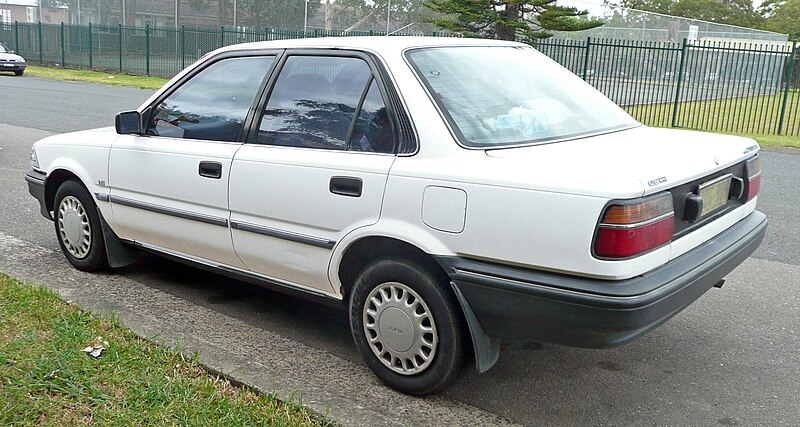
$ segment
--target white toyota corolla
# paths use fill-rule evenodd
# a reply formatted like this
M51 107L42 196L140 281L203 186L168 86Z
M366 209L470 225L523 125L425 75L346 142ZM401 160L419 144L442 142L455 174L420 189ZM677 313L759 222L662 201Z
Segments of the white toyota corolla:
M755 250L765 235L767 218L755 209L761 178L758 144L747 138L644 127L585 82L526 44L481 40L387 37L353 37L277 41L236 45L214 51L180 73L137 110L117 114L116 127L52 136L33 145L27 182L45 217L54 221L57 238L67 259L80 270L91 271L130 264L133 249L143 249L238 279L347 308L354 340L369 367L385 384L407 393L422 395L443 391L472 359L481 373L496 363L502 339L529 340L592 348L612 347L626 343L659 326L715 286Z

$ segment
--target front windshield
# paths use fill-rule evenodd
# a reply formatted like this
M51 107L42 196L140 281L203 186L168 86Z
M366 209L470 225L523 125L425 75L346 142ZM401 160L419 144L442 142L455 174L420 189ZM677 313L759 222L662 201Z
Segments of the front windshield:
M407 57L433 98L438 104L463 145L478 148L521 145L582 136L627 128L638 125L636 121L610 100L581 79L531 47L488 47L455 47L415 49L408 52Z
M0 53L7 53L7 50L3 44L0 44Z

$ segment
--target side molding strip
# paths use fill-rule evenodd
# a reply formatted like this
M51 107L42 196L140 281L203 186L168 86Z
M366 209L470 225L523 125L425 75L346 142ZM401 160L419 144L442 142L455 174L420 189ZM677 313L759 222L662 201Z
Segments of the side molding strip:
M152 212L173 216L181 218L224 227L228 227L228 219L211 216L160 206L111 195L108 198L111 203L146 210ZM99 201L102 195L97 194Z
M309 245L331 250L337 242L329 240L275 229L246 223L231 221L231 228L238 230L259 234Z
M155 253L172 260L231 278L249 283L286 294L307 299L333 307L346 308L341 299L312 288L307 288L288 283L259 274L220 264L216 262L158 247L134 241L125 241L124 243L140 249Z

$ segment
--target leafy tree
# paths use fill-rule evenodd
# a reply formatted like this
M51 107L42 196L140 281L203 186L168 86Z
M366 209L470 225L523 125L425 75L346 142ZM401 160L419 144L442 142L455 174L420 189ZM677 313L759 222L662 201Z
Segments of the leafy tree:
M669 9L672 15L724 24L734 25L751 28L759 25L763 19L753 8L752 0L679 0Z
M588 11L557 5L555 0L429 0L425 5L434 11L449 15L450 17L432 19L431 22L442 28L471 37L495 38L505 40L521 40L530 44L536 40L553 36L555 31L579 31L594 28L604 24L601 20L587 17Z
M715 23L734 25L745 27L755 27L763 24L763 19L754 9L752 0L623 0L621 4L623 7L687 18L707 21Z
M765 28L771 31L787 34L789 34L790 39L796 39L800 38L800 0L767 0L762 5L759 11L766 15L766 21Z

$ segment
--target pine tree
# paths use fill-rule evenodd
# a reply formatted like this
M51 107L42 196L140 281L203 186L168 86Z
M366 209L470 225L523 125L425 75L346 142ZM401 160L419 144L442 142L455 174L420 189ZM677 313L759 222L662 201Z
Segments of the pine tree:
M575 8L557 5L555 0L430 0L425 4L428 8L450 16L428 20L441 28L469 37L493 38L504 40L519 40L531 44L538 39L553 37L555 31L579 31L593 28L603 25L603 21L587 17L589 11L582 11Z

